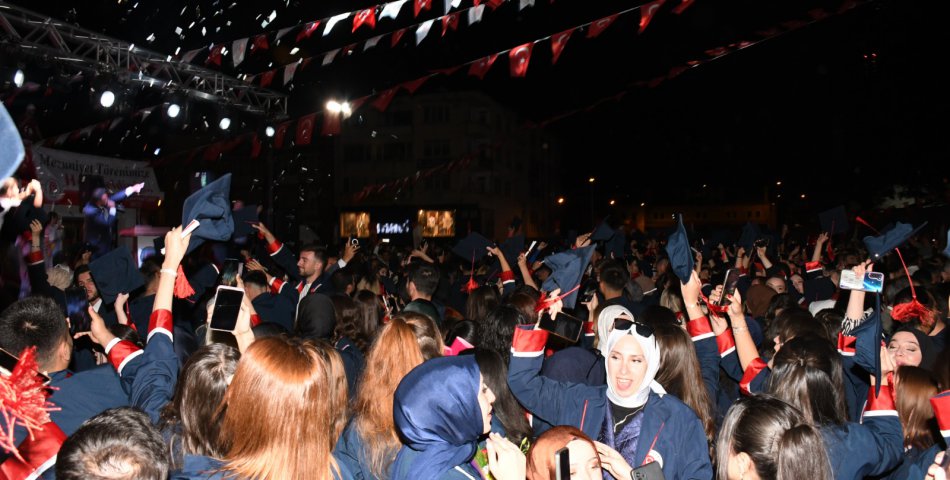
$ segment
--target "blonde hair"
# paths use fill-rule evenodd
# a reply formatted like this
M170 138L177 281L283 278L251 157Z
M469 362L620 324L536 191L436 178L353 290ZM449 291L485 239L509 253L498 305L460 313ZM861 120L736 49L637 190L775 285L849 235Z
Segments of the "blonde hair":
M299 479L330 480L339 475L339 467L331 453L346 422L347 382L341 358L334 348L324 342L278 337L268 337L256 341L243 354L220 409L223 413L221 436L227 476L251 479Z

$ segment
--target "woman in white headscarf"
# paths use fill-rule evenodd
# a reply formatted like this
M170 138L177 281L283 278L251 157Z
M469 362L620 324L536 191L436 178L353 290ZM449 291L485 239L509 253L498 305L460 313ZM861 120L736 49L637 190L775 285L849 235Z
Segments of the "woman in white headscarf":
M649 326L634 321L633 315L624 307L612 306L605 309L598 318L599 349L605 357L607 386L591 386L575 383L553 381L539 375L548 332L538 329L518 329L515 333L509 370L509 385L516 398L534 415L551 424L575 426L592 438L599 440L597 446L604 468L616 478L628 479L633 468L661 468L666 479L710 479L713 474L703 426L694 412L675 397L668 394L653 380L659 367L660 349Z

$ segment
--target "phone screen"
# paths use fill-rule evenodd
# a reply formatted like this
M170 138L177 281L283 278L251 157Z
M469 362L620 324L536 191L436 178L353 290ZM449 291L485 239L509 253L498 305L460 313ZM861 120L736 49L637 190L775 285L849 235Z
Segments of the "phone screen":
M555 335L563 338L571 342L576 342L579 338L583 329L583 323L581 320L563 313L559 313L554 319L545 311L539 323L539 328L546 330Z
M735 269L729 269L726 273L723 284L724 286L722 296L719 301L719 305L725 305L727 302L726 297L733 295L736 289L740 274L739 270Z
M839 286L844 289L865 291L866 292L879 293L883 291L884 275L880 272L866 272L862 278L859 278L853 270L841 270Z
M231 287L219 286L214 301L214 307L209 328L216 330L232 332L235 328L240 308L244 295L244 291L240 289Z
M556 480L571 480L569 448L565 447L560 449L555 453L556 461Z

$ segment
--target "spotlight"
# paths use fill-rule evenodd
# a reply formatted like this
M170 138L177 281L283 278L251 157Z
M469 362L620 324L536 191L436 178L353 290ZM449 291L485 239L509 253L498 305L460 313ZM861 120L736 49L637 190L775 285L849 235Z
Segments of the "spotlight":
M168 106L167 110L167 114L169 118L177 118L180 113L181 109L181 107L177 104L173 103Z
M342 105L338 102L334 100L331 100L327 102L326 107L327 110L332 113L340 113L342 110Z
M153 152L154 155L156 156L160 155L161 151L161 150L160 146L159 148L156 148Z
M114 105L115 99L115 94L110 90L105 90L100 97L100 103L104 108L109 108Z
M347 102L343 102L341 105L341 110L345 118L350 116L352 112L350 104Z
M272 137L275 135L275 131L274 127L270 126L267 126L265 129L265 135L268 137Z
M230 127L231 121L229 117L224 117L220 120L219 124L219 128L223 130L227 130Z
M15 73L13 79L13 81L16 87L19 88L23 86L25 78L25 76L22 70L18 69Z

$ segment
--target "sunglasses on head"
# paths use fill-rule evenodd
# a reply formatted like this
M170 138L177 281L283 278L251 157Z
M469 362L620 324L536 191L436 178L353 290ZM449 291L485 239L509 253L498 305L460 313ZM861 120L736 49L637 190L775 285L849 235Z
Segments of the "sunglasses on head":
M614 330L629 330L634 327L635 327L637 334L643 337L650 337L654 334L653 328L648 325L628 319L622 318L615 318L614 323Z

